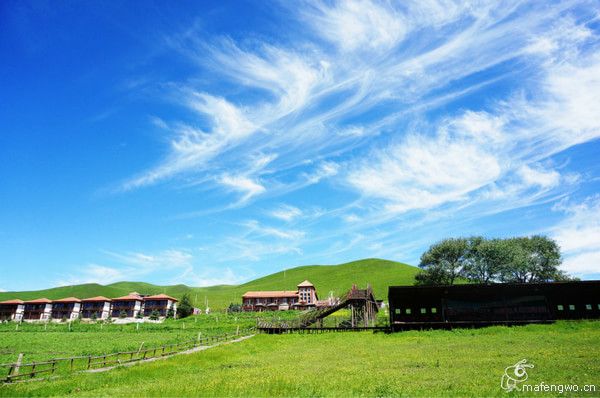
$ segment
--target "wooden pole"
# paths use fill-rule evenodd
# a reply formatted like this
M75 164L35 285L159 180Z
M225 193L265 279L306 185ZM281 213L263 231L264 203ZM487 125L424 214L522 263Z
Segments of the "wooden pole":
M15 376L19 374L20 367L22 363L23 356L23 352L18 355L18 358L12 373L13 376Z

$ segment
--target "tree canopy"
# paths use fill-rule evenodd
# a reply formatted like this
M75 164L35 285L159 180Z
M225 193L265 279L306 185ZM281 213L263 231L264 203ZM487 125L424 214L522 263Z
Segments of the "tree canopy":
M537 236L502 239L488 239L478 236L466 238L451 238L443 240L433 245L422 255L419 267L423 269L416 277L416 284L423 285L450 285L462 280L470 282L487 284L501 282L524 283L557 281L570 279L568 275L559 269L561 262L560 248L555 241L545 236Z

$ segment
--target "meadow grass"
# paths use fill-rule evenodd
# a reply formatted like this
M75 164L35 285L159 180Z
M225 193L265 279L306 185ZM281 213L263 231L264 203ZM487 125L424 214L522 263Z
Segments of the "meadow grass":
M177 356L164 360L98 374L77 374L72 377L40 382L0 386L0 396L247 396L503 396L526 396L521 392L506 393L500 387L500 380L505 368L525 358L536 367L529 370L529 383L595 384L598 391L587 395L598 396L600 392L600 322L587 321L575 322L564 321L551 325L532 325L520 327L494 327L475 330L467 329L448 331L417 331L392 334L364 332L335 333L315 335L258 335L242 342L213 348L199 353ZM529 396L552 396L558 393L533 393ZM581 392L563 395L586 395Z

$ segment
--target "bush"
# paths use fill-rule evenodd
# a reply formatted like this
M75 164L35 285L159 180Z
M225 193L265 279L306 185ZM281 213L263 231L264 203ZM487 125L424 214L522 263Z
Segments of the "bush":
M170 307L167 312L166 314L166 318L170 318L168 319L174 318L175 314L175 313L172 307Z
M160 315L158 311L154 310L153 310L149 318L149 319L154 320L158 320Z
M140 311L136 314L135 318L138 319L143 319L143 316L142 311Z
M128 314L127 313L125 310L121 310L119 314L119 318L126 318Z

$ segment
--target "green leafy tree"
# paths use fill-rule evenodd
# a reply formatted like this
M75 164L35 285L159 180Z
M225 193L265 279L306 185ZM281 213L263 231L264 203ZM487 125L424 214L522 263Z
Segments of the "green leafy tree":
M555 241L545 236L533 236L531 237L524 237L514 238L506 240L506 251L509 258L500 273L500 279L504 282L525 283L543 282L565 280L570 279L567 274L559 269L562 261L559 246Z
M178 306L178 312L177 310L178 318L184 318L189 316L192 315L193 311L193 306L192 306L190 298L188 294L184 294Z
M450 238L441 241L433 245L421 256L421 260L419 266L422 270L416 277L416 283L422 285L453 285L457 279L461 277L463 270L469 259L470 248L469 239L463 238Z
M505 240L499 239L493 239L489 240L479 237L474 238L470 238L469 253L467 262L463 269L463 277L471 282L485 284L497 282L503 269L507 266L510 260L510 254L509 245Z
M527 283L572 280L569 276L559 269L561 262L560 248L554 240L544 236L521 237L505 239L487 239L475 236L469 238L447 239L433 245L423 254L419 265L423 270L415 277L415 285L451 285L460 279L475 283L489 284L498 282Z

